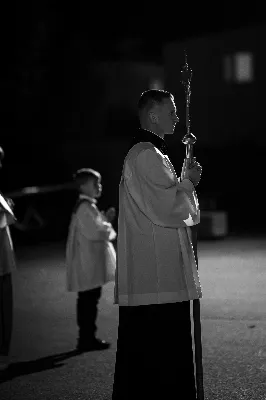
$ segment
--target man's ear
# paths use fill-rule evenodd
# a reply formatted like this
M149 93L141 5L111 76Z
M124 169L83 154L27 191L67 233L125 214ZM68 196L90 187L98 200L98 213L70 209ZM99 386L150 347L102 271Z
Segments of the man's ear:
M152 111L149 112L149 117L152 123L158 123L158 119L159 120L157 115Z

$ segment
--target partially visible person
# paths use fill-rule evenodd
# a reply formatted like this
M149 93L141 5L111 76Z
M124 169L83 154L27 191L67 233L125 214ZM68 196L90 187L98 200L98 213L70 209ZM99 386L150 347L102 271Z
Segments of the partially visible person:
M77 171L73 177L80 195L74 208L69 229L66 252L67 284L67 290L71 292L77 292L77 322L79 329L79 334L77 348L78 352L106 349L110 347L110 343L96 337L96 331L97 307L102 291L102 286L110 281L114 280L116 261L116 253L111 241L116 238L116 234L110 222L114 216L114 210L110 209L105 213L99 211L97 207L97 200L101 195L102 190L101 175L96 170L83 168Z
M16 264L12 240L11 238L9 226L17 221L16 220L12 210L13 203L10 199L6 199L0 191L0 371L5 370L9 364L9 358L12 334L13 320L13 297L12 278L12 274L16 269ZM0 167L1 169L4 156L4 151L0 146Z

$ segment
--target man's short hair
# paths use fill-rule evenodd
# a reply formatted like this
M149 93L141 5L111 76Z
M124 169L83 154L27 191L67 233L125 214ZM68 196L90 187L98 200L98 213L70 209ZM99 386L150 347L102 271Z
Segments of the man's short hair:
M95 170L88 168L83 168L76 171L76 172L73 176L74 182L76 183L77 187L79 187L88 182L88 180L92 180L97 183L99 181L101 181L101 177L100 173Z
M169 92L164 90L152 89L142 93L138 103L138 109L139 115L140 117L149 112L154 106L155 105L161 105L165 102L164 101L168 99L172 100L174 99L173 95Z

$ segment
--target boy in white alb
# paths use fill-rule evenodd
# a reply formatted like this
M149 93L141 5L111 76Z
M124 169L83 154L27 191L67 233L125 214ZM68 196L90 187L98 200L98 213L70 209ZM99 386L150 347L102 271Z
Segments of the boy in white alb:
M102 293L102 286L108 282L114 280L116 261L116 253L111 241L116 238L116 234L110 222L113 217L113 209L108 210L105 215L98 210L96 203L102 192L101 175L96 171L84 168L77 171L74 177L75 182L79 191L79 198L73 212L69 229L66 252L67 284L67 290L71 292L77 292L77 322L79 329L79 334L77 346L77 350L81 352L85 351L107 349L111 344L97 338L95 335L97 329L96 325L97 313L97 305Z

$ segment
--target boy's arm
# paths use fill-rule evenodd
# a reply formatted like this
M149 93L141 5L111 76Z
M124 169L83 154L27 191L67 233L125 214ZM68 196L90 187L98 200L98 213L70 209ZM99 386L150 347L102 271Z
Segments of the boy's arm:
M81 206L79 211L77 213L77 217L79 226L83 235L89 240L98 241L105 241L112 240L111 238L113 229L111 224L102 220L101 215L97 216L86 208Z

